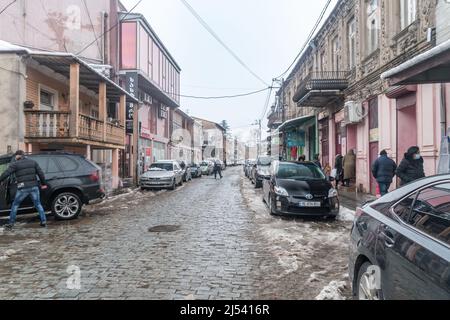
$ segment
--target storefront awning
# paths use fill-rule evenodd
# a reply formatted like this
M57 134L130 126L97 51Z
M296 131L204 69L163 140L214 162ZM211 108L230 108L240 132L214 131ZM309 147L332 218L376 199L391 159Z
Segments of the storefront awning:
M280 132L287 129L296 127L300 127L309 121L315 118L315 116L305 116L301 117L289 120L283 123L278 129Z
M388 81L390 86L401 85L439 83L450 82L450 40L448 40L398 66L382 74L381 78Z

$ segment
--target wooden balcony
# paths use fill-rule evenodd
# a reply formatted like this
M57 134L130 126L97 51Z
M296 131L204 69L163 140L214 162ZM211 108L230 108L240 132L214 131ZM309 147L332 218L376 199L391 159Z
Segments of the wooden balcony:
M101 121L97 119L81 114L78 115L78 130L71 129L71 123L75 123L70 121L72 116L71 112L43 111L37 110L35 111L25 111L26 131L25 138L36 141L43 140L48 140L61 142L91 144L98 146L112 146L123 147L125 142L125 131L123 126Z

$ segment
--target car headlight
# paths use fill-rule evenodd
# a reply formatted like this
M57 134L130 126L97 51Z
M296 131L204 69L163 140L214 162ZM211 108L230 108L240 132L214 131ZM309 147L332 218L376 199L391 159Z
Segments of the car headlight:
M332 188L329 190L328 197L331 198L338 197L338 191L336 189Z
M287 190L282 187L275 186L277 187L273 188L275 189L275 193L280 196L283 196L288 197L289 195L287 191Z

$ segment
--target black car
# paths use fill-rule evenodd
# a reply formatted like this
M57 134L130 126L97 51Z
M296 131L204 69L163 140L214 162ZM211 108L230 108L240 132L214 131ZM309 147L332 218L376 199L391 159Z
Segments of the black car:
M271 215L319 216L322 217L336 218L339 212L339 203L338 194L321 170L314 163L285 162L273 161L270 170L270 175L266 177L263 183L263 199L269 207Z
M191 165L190 163L191 173L192 178L201 178L202 176L202 170L200 165L196 163L192 163Z
M268 157L259 157L256 162L256 163L251 170L251 172L250 177L252 182L255 186L255 188L262 188L265 178L270 176L270 167L272 160L272 158Z
M64 220L68 220L77 218L81 211L83 206L91 201L105 197L105 193L102 187L101 180L101 168L92 162L79 155L60 153L44 153L27 155L27 157L37 162L44 172L47 182L48 188L41 191L41 201L43 206L46 211L51 211L57 219ZM0 185L0 215L8 215L17 190L14 176L11 176ZM18 214L34 212L33 204L30 198L26 198L19 209ZM9 155L0 157L0 174L6 170L10 162L14 160L12 155Z
M349 267L349 273L352 284L354 298L364 300L405 300L416 299L420 300L437 299L450 300L450 175L446 174L418 180L358 209L351 233L351 245Z

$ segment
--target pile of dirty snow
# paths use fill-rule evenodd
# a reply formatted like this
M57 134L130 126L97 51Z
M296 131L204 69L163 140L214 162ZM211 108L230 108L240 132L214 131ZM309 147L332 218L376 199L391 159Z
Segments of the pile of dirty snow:
M316 300L346 300L346 299L343 294L348 284L344 281L332 281L328 286L324 287L320 293L315 299Z
M355 218L355 211L341 206L340 211L338 216L338 220L340 221L344 221L353 222Z

